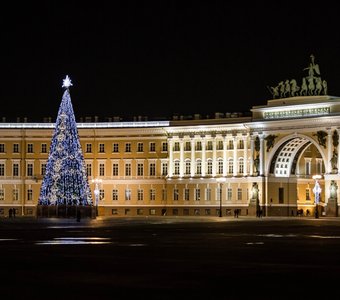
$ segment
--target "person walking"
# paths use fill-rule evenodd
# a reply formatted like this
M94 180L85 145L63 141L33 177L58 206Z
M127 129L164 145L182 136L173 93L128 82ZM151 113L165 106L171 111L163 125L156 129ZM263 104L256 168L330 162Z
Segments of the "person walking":
M14 207L12 210L13 218L15 218L16 214L16 209Z

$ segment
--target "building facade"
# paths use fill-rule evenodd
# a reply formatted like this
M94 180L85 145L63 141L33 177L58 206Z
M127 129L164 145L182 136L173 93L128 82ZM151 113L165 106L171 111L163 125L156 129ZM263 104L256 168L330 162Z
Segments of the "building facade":
M212 119L176 119L169 121L101 122L81 122L77 124L89 181L99 216L150 216L154 215L187 216L232 216L237 209L241 215L254 215L259 211L268 216L313 215L316 211L322 216L338 216L338 187L340 183L338 130L340 126L340 98L324 95L312 95L269 100L265 106L254 106L251 110L252 116L241 116L226 114L217 114ZM10 123L2 122L0 126L0 216L7 216L10 208L15 209L17 215L36 215L41 183L44 176L54 123Z

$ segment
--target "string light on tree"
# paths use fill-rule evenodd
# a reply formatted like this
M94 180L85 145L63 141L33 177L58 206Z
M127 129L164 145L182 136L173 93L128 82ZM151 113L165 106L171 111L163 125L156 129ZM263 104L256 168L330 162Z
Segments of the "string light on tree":
M39 205L92 205L92 197L86 173L86 167L82 151L70 95L69 88L72 84L69 76L66 76L62 85L65 89L59 109L54 132L52 138L48 160L46 166L46 170L41 187L39 201Z

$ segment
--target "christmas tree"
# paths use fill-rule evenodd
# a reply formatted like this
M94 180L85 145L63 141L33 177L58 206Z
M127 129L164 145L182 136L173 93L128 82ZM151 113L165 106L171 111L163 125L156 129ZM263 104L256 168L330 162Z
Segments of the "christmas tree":
M51 142L50 150L45 173L41 187L38 205L92 205L92 196L87 177L85 163L81 147L69 90L72 85L70 78L67 75L62 84L65 89L59 109L54 131Z

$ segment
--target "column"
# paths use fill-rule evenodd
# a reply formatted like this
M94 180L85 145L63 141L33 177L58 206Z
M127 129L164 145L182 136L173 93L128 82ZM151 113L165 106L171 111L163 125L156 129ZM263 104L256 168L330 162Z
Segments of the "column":
M184 143L183 138L180 138L180 166L180 177L183 177L184 175Z
M213 151L212 155L213 153L212 160L212 176L215 177L216 175L216 157L217 155L216 150L217 152L216 147L216 136L213 136L212 147L213 145Z
M244 152L244 171L243 175L246 176L247 176L248 172L247 174L248 162L248 149L247 140L247 136L243 136Z
M263 134L259 136L260 140L260 159L259 168L260 174L258 175L263 176L264 174L264 138Z
M254 137L252 136L250 136L250 164L249 168L250 166L249 172L252 177L254 174L253 166L254 160Z
M223 138L223 175L224 177L227 176L227 139L226 134Z
M173 139L171 138L170 137L168 141L169 145L169 158L168 173L168 177L172 177L173 173Z
M331 159L333 154L332 153L332 136L331 129L328 129L327 132L328 133L327 140L328 159L327 164L328 168L327 173L331 174L332 172L332 168Z
M203 178L206 174L206 146L205 135L202 139L202 176Z
M194 177L195 175L195 162L196 164L195 159L195 142L194 137L191 137L191 167L190 165L191 169L191 177Z
M238 175L238 171L237 154L237 139L235 135L233 138L233 167L234 165L233 170L233 176L237 176Z

